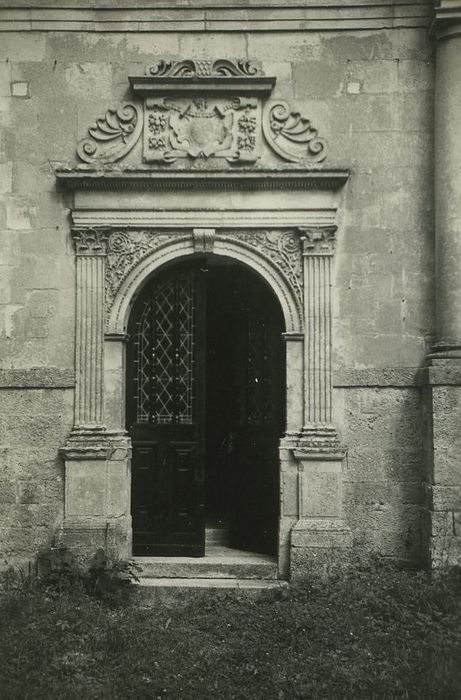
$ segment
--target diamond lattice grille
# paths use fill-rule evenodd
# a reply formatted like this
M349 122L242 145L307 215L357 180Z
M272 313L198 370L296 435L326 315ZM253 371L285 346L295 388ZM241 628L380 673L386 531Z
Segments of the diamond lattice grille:
M136 328L134 344L135 350L136 419L138 423L171 424L191 424L193 420L194 386L193 373L194 368L195 334L194 275L192 270L174 273L166 281L151 285L148 297Z

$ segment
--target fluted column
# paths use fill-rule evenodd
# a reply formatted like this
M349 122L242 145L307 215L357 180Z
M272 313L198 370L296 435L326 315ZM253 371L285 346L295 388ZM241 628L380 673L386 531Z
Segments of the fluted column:
M104 290L105 260L107 233L103 231L80 231L73 231L76 253L76 382L74 423L76 429L97 429L103 426L103 353L104 331Z
M304 229L302 233L303 253L305 336L304 359L305 410L303 436L305 440L335 440L336 432L332 424L331 336L331 283L336 227L320 227L309 229Z
M298 463L298 520L291 530L290 563L291 580L301 579L312 572L313 568L324 573L333 565L349 555L352 544L351 531L342 519L342 465L345 452L339 441L333 424L331 360L332 334L332 271L336 226L305 228L300 232L303 248L304 313L305 319L304 346L304 425L298 445L294 450L294 456Z

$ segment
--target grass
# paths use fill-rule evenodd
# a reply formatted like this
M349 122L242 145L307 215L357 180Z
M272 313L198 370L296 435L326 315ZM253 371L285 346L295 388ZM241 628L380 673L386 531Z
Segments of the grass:
M135 590L101 600L87 594L75 583L62 590L46 587L27 578L7 587L0 596L0 697L5 700L12 698L54 700L106 698L111 699L258 699L277 700L353 698L408 698L449 700L461 698L461 594L459 578L445 576L434 580L427 574L404 572L388 565L338 576L327 583L316 581L254 600L241 593L204 593L187 601L150 604Z

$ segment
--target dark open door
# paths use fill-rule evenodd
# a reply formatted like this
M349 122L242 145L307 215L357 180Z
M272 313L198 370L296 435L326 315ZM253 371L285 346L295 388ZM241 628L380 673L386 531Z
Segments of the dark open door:
M132 475L133 554L137 555L204 556L204 479L203 434L205 299L204 280L199 261L185 265L176 265L148 283L137 300L130 319L127 355L127 425L133 442Z
M260 280L253 275L246 274L241 277L235 291L235 311L237 326L235 354L236 388L234 411L234 423L231 429L230 457L233 493L229 527L229 541L231 546L240 549L274 554L277 550L277 542L279 511L279 441L283 432L285 412L284 385L284 344L282 335L284 328L282 313L278 303L270 289Z
M224 514L229 528L229 545L233 548L257 552L273 553L277 552L277 541L279 510L279 441L284 429L285 414L283 316L277 300L265 283L252 272L238 265L223 266L209 269L208 280L207 441L207 478L208 512L211 499L218 506L216 510Z

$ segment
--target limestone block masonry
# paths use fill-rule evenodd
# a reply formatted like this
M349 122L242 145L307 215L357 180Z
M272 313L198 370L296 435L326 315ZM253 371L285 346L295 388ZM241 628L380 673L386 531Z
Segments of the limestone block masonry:
M353 553L378 555L414 565L437 566L461 562L461 172L461 14L458 0L351 0L322 4L278 0L222 6L217 0L167 0L154 13L148 0L116 3L89 1L23 2L0 8L0 563L27 564L40 548L60 541L87 555L101 545L127 557L132 553L131 486L131 442L126 423L126 350L129 315L144 285L166 266L201 258L244 265L269 286L284 315L286 424L279 446L279 499L278 576L295 580L346 559Z

